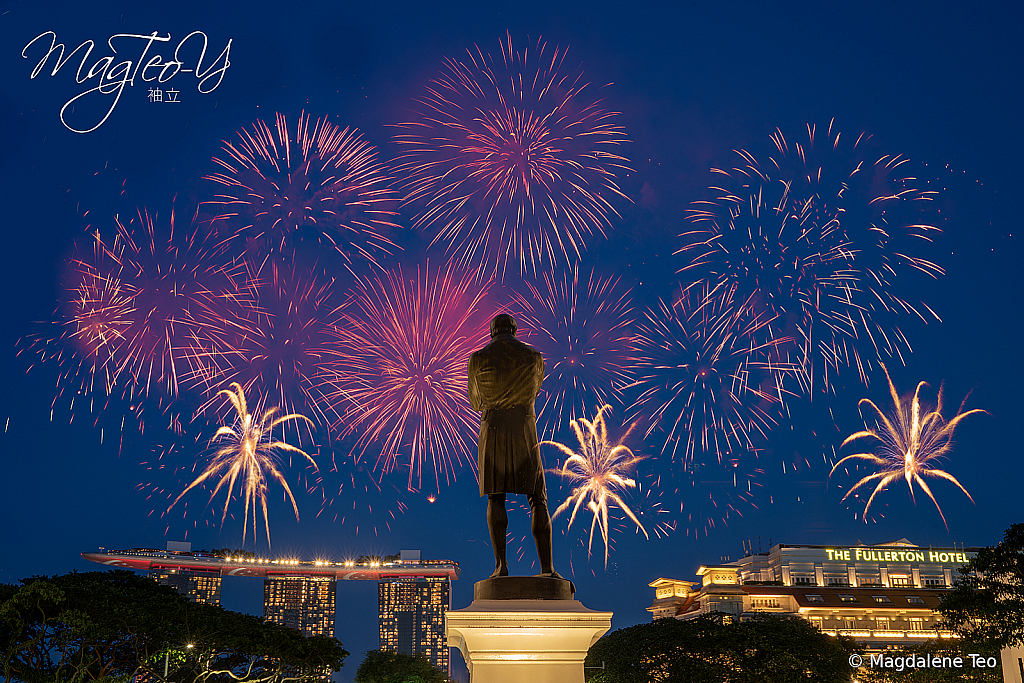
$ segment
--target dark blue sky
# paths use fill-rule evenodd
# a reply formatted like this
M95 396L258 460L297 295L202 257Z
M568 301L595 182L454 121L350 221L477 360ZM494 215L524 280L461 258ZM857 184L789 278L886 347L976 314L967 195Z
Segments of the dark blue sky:
M63 8L29 2L5 2L0 17L0 118L3 122L3 291L7 292L7 321L0 332L0 459L0 581L93 568L77 554L100 547L157 546L186 534L196 547L239 546L241 521L229 520L222 529L213 510L161 518L167 499L148 495L154 488L181 489L183 476L144 466L170 438L152 430L118 448L117 437L80 409L70 421L66 400L52 405L58 372L46 364L27 373L28 357L15 355L19 339L37 332L56 307L60 265L90 226L108 231L114 216L195 206L222 141L259 118L304 111L361 129L386 160L394 156L388 125L405 120L410 101L448 58L476 45L493 52L507 31L518 45L539 36L568 48L591 82L604 85L605 107L622 113L634 173L622 185L637 200L645 183L656 200L627 215L607 242L595 242L586 262L635 283L637 310L673 289L674 250L686 205L705 196L712 166L730 164L735 147L765 154L775 126L795 137L808 122L872 134L878 147L925 164L921 176L943 190L935 258L948 274L907 295L927 301L943 322L905 328L914 352L891 374L904 392L922 380L944 385L950 409L971 391L967 406L989 410L964 422L946 469L959 478L978 504L940 482L934 486L949 522L948 533L930 502L919 495L916 508L898 486L880 497L877 520L865 526L840 500L822 456L861 426L856 401L865 396L885 402L884 376L876 371L867 390L852 375L839 384L835 397L792 404L793 419L779 425L766 445L758 506L698 539L682 532L649 542L631 532L620 533L606 571L598 548L589 562L577 527L556 541L557 566L574 579L584 605L615 611L615 628L648 620L649 581L661 576L692 580L697 565L741 554L741 541L833 544L872 543L906 537L922 545L992 545L1020 515L1021 472L1013 429L1020 414L1021 253L1016 201L1023 183L1019 18L993 8L926 3L621 3L521 3L482 10L479 3L181 3L166 5L103 1ZM74 61L56 76L29 78L36 59L23 59L20 52L36 35L52 30L69 49L90 38L103 47L111 34L157 32L177 40L197 29L207 34L213 58L231 38L230 66L216 91L203 95L181 74L181 105L150 103L143 83L128 86L108 120L93 133L73 134L58 119L61 106L84 89L73 81ZM421 548L425 557L455 559L465 577L454 585L454 607L469 604L473 582L490 572L483 504L468 471L433 504L410 496L406 513L373 531L333 522L334 512L316 517L323 496L299 495L300 523L275 499L272 522L275 551L340 557ZM341 586L338 635L353 655L341 679L352 676L364 650L377 646L375 585L367 583ZM261 588L254 580L225 583L224 604L231 608L258 612ZM179 451L162 462L172 470L194 462ZM512 517L516 538L528 533L526 513ZM653 444L630 443L641 455L656 451ZM564 496L548 478L553 500Z

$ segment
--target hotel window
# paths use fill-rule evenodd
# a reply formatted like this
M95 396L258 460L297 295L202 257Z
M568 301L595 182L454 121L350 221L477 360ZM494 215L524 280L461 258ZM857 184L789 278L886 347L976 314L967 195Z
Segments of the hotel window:
M907 587L912 585L909 577L901 576L896 576L890 575L890 582L892 586L901 587Z
M826 584L830 586L849 586L849 580L847 576L843 576L841 577L826 577Z
M881 586L881 581L877 575L858 575L858 585L863 586Z
M923 605L926 603L921 596L905 596L906 600L907 600L908 604L916 604Z
M858 602L857 598L853 595L847 594L839 594L839 598L841 602L848 603L854 603Z
M889 596L883 595L873 595L872 597L876 603L885 604L893 604Z
M793 581L794 585L817 585L815 576L811 575L797 575L793 577Z
M809 620L811 625L816 628L820 630L822 629L823 620L822 617L810 617Z
M890 630L890 625L889 618L885 617L876 617L876 630Z
M852 630L857 628L856 619L848 617L844 619L845 629Z
M937 578L932 578L926 577L922 579L924 586L929 587L944 587L945 583L944 578L939 577Z
M923 619L921 618L911 617L909 620L909 630L914 631L923 631Z
M805 597L808 603L825 603L823 596L819 595L806 595Z

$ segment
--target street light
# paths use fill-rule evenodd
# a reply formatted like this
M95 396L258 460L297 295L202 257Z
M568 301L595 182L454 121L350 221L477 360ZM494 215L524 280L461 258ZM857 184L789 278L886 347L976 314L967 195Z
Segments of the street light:
M169 662L169 654L170 650L168 649L165 653L165 659L164 678L166 682L168 676ZM195 645L192 643L188 643L186 646L187 649L192 649Z

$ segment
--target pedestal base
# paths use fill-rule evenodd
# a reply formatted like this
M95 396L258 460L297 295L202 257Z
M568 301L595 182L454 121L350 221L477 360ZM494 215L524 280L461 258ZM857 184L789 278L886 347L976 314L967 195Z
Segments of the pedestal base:
M472 683L584 683L583 662L591 645L610 629L612 613L590 610L576 600L541 599L497 600L476 599L468 608L447 612L446 632L449 646L459 648L469 668Z

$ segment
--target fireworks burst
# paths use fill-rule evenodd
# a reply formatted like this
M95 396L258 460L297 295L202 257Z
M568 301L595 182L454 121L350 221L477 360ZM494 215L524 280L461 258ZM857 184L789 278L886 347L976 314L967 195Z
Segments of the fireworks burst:
M619 493L626 489L636 487L636 481L627 475L642 458L634 455L630 449L621 443L609 443L605 413L611 411L611 405L603 405L592 422L582 418L572 420L571 425L579 444L578 451L557 442L544 440L540 443L554 446L568 457L562 467L553 471L576 485L566 500L554 511L553 518L572 507L572 511L568 523L570 529L579 510L585 504L592 514L588 545L588 554L592 547L595 528L599 530L605 546L605 566L607 567L609 548L609 505L613 504L620 508L649 539L646 529ZM630 434L628 429L623 440Z
M230 340L230 350L207 354L204 358L208 371L202 382L210 400L200 409L205 410L217 403L218 388L234 382L246 388L258 385L266 388L267 397L284 411L310 413L325 425L332 421L325 413L326 402L317 389L318 379L332 356L344 355L346 348L338 328L341 317L341 307L334 294L337 282L294 264L284 266L272 261L264 266L263 274L251 276L248 283L253 291L251 305L236 308L235 315L239 315L235 333Z
M476 266L492 274L508 268L537 271L542 264L578 260L589 238L610 226L610 218L618 215L611 202L626 199L617 184L616 172L628 170L628 160L616 153L625 136L616 114L601 110L600 101L579 70L567 69L566 52L540 40L527 51L517 52L509 36L501 45L500 56L486 55L478 48L463 61L445 60L446 71L430 84L413 121L402 124L395 141L405 148L397 169L405 178L406 202L420 208L414 227L434 231L432 244L441 244L465 266Z
M740 165L728 170L712 169L724 179L713 201L699 203L690 216L698 228L684 236L691 241L680 252L697 251L692 262L682 269L701 272L715 296L728 296L748 302L747 316L765 312L776 318L774 325L792 335L797 346L792 355L801 367L795 375L807 393L832 389L835 373L844 366L856 367L864 383L872 359L900 356L910 348L899 324L905 316L938 318L925 304L912 305L897 292L913 271L934 277L942 273L940 266L912 254L939 229L926 223L924 213L935 193L920 189L909 173L909 162L901 157L869 155L868 135L848 142L831 123L821 140L814 126L807 127L807 139L790 144L779 129L771 136L776 150L762 162L749 152L739 151Z
M677 458L682 444L684 462L692 461L696 452L722 459L723 454L755 449L754 436L764 437L776 422L773 413L782 403L781 376L791 369L770 359L769 353L787 338L759 340L759 332L771 321L767 316L745 321L737 321L731 299L727 297L709 298L707 290L686 290L680 301L671 306L660 300L658 310L645 312L647 320L639 324L637 381L635 385L642 392L634 405L634 412L646 414L649 420L648 437L658 428L666 437L660 453L670 452L673 459Z
M920 393L926 382L919 383L910 402L902 401L884 365L893 404L893 411L887 416L869 398L861 399L859 405L866 429L846 438L841 447L863 438L871 438L881 443L874 452L853 454L840 459L831 470L830 477L843 462L859 459L880 467L881 471L862 478L843 497L843 501L865 484L876 482L873 492L865 503L863 518L867 521L868 511L876 495L900 477L905 479L913 500L915 481L935 504L948 530L948 525L938 503L923 477L941 478L952 482L973 502L971 496L955 477L933 466L936 460L947 454L952 448L953 433L960 421L973 413L987 413L980 408L961 413L964 403L948 423L942 415L942 390L940 386L936 408L922 415ZM870 408L872 425L863 413L863 406Z
M342 333L348 351L335 357L326 372L323 390L340 418L337 426L343 437L359 433L356 448L361 459L371 446L379 455L373 470L386 473L399 466L408 468L408 489L421 490L424 467L431 466L438 489L443 476L448 483L455 477L455 468L466 457L471 466L476 464L466 449L480 420L470 407L466 393L468 357L487 339L487 321L481 317L481 306L487 287L476 284L471 273L460 273L451 265L433 270L429 264L417 270L415 277L406 278L401 270L360 280L343 320Z
M309 115L300 115L297 126L290 130L285 116L278 113L275 127L258 120L251 130L240 130L237 141L224 143L225 159L213 158L225 171L206 177L224 188L209 204L217 212L212 223L225 239L242 240L247 252L263 255L282 252L308 235L330 243L344 258L349 266L358 258L376 266L378 257L399 249L386 234L398 226L390 220L396 215L397 192L391 189L383 166L377 161L375 149L353 128L342 129L321 118L311 124Z
M544 274L541 288L527 282L530 296L514 295L521 332L528 334L528 341L543 354L547 368L540 415L546 434L553 434L561 425L586 414L592 407L621 399L621 390L632 381L631 366L633 362L633 324L630 290L618 290L619 279L596 277L593 273L581 287L578 268L574 266L570 275L567 271L561 278L549 273Z
M660 485L675 485L674 493L679 499L677 525L684 527L686 537L707 537L720 526L727 526L731 520L744 516L744 510L757 510L756 500L763 486L756 477L764 474L764 470L756 465L756 453L748 451L741 454L724 454L720 461L712 459L704 462L694 461L683 464L682 471L660 481Z
M314 459L300 449L282 441L273 440L272 432L275 427L292 420L312 421L299 413L275 417L278 407L266 408L258 418L249 412L243 389L239 384L233 383L230 390L221 390L218 395L227 396L235 410L234 426L221 426L215 434L212 441L222 440L209 465L170 505L168 512L191 490L206 481L220 477L210 496L210 502L224 488L226 496L221 522L225 521L236 483L239 485L239 495L245 500L244 509L243 544L246 537L251 512L254 536L257 531L257 506L262 510L268 545L270 540L267 499L268 477L275 479L282 485L292 505L297 521L299 517L297 504L286 479L281 471L277 451L300 454L316 468Z
M100 389L104 395L124 395L130 401L150 397L163 407L176 400L182 387L188 388L204 371L203 358L225 348L232 330L227 311L238 298L236 267L220 265L206 242L194 233L176 233L173 211L168 225L162 225L147 212L140 212L137 219L126 223L116 220L117 231L113 239L106 241L96 232L89 252L75 256L67 266L65 295L58 314L56 339L43 340L37 345L45 361L48 347L55 345L61 349L52 354L67 366L60 383L76 383L69 389L91 393Z

